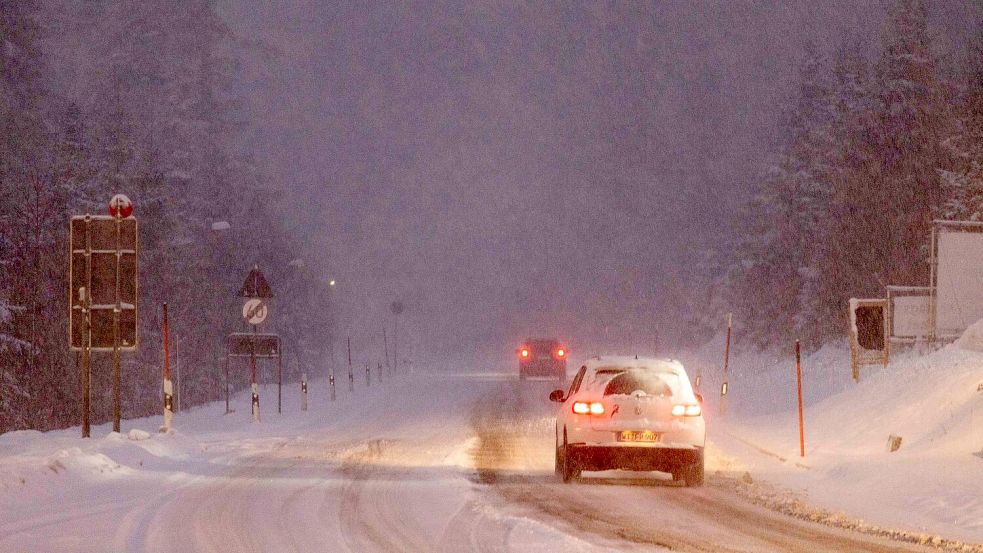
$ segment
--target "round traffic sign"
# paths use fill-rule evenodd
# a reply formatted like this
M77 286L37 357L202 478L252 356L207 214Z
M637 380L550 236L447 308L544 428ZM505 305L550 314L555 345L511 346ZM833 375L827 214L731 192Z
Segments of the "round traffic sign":
M120 218L126 218L133 214L134 207L132 202L126 195L120 194L116 194L111 199L109 203L109 214L115 218L118 213Z
M260 298L252 298L245 302L242 310L242 314L247 323L254 325L260 324L266 319L268 312L267 304Z

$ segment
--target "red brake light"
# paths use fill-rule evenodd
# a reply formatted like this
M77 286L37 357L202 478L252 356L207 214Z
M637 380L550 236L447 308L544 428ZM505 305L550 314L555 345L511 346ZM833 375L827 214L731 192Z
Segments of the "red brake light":
M557 356L562 358L563 357L566 355L566 351L562 348L561 348L557 350Z
M599 402L582 402L578 401L573 404L573 411L575 414L586 415L601 415L605 413L604 405Z
M700 405L696 404L677 404L672 407L672 415L677 417L686 416L700 416L702 412Z
M524 348L523 347L520 351L520 357L524 358L528 358L530 353L528 349Z

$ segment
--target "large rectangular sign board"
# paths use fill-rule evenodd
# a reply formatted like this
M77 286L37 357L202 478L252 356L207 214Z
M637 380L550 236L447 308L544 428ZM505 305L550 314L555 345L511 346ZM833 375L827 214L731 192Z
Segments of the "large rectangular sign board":
M117 219L109 216L74 216L70 222L70 265L69 269L70 295L69 337L71 350L82 350L86 344L85 306L91 309L90 348L95 351L112 351L114 344L114 320L116 305L117 276L119 280L119 325L120 349L131 351L138 347L138 231L136 218ZM119 259L117 264L117 246L119 250Z
M967 232L942 228L938 230L937 241L936 297L935 332L938 337L958 336L972 324L983 318L983 232Z

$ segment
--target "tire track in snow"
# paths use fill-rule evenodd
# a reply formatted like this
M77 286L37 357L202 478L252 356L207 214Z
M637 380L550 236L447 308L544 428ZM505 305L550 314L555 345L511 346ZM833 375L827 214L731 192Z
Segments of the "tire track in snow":
M477 471L477 481L497 493L507 503L533 510L542 519L558 524L574 535L594 536L631 546L654 547L680 551L711 552L854 552L883 553L903 551L929 551L924 548L864 536L795 519L748 503L722 486L716 486L712 475L703 489L688 489L650 478L627 480L603 478L583 478L580 483L563 484L543 467L552 465L553 437L549 431L538 430L528 420L550 412L548 405L536 405L534 397L546 395L543 390L518 388L512 383L477 406L471 421L480 442L473 455Z

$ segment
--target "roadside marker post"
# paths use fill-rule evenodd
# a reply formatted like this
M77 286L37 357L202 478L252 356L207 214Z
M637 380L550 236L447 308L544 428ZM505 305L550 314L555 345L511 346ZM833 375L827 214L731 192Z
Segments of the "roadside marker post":
M800 457L805 457L804 442L804 431L803 408L802 383L800 345L799 340L796 340L795 345L796 367L797 379L798 401L799 432L800 452Z
M370 366L367 362L365 365L365 369L366 385L367 388L371 386L371 381Z
M278 414L282 414L282 353L281 351L277 358L278 366L277 368L278 372Z
M378 363L377 369L378 381L381 384L383 381L383 377L382 364Z
M405 307L401 300L395 300L390 304L390 309L394 316L394 336L393 359L393 370L394 374L398 372L398 316L404 312Z
M390 359L389 355L388 344L387 333L385 325L383 325L384 350L386 362L386 366L389 373L389 376L393 376L393 369L390 363Z
M729 357L732 327L732 313L728 313L727 320L727 328L724 365L723 370L723 382L721 387L720 406L720 415L723 416L726 410L726 397L728 390L728 379Z
M301 411L308 411L308 393L307 374L302 372L301 387Z
M225 414L227 415L233 413L230 409L230 395L229 372L229 366L230 358L229 360L228 350L226 353L224 362L225 378L225 404L226 402Z
M347 340L348 369L349 389L350 392L354 392L354 379L352 363L351 356L351 340L350 335Z
M170 372L169 345L169 326L168 305L165 301L163 305L163 349L164 359L163 367L164 423L159 432L167 432L172 429L173 417L173 387Z

